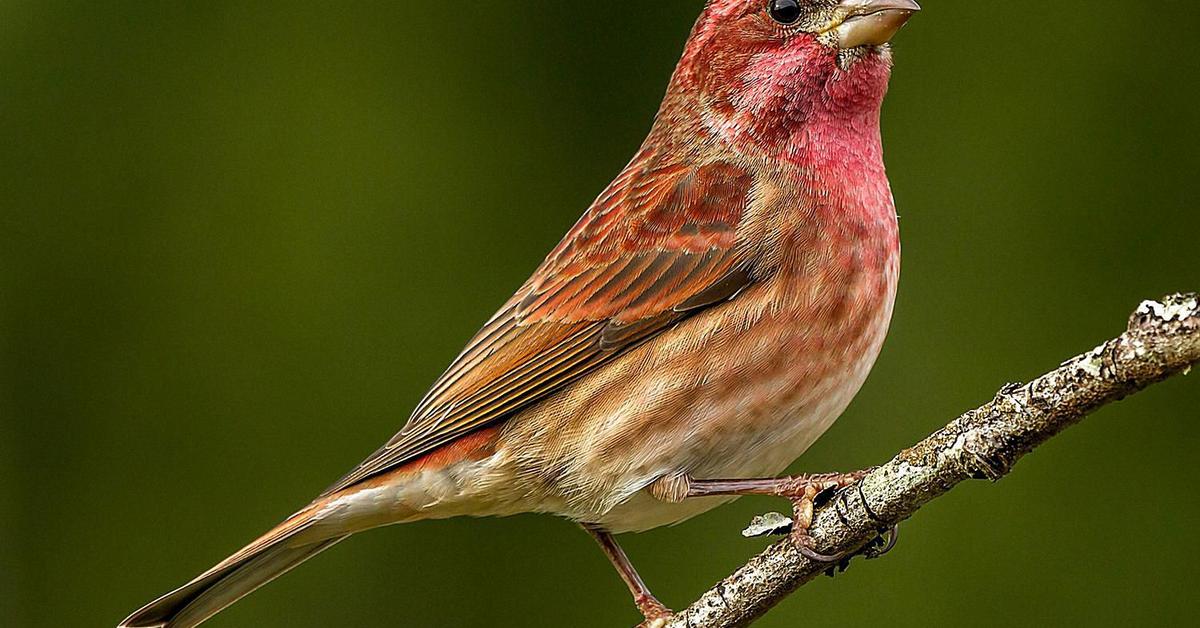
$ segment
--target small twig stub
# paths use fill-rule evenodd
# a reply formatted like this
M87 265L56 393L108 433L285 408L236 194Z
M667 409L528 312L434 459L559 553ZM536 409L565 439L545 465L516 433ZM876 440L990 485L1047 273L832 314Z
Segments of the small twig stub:
M776 512L770 512L753 518L749 525L742 532L742 536L748 538L762 537L786 534L790 532L794 523L793 519Z
M866 476L855 492L859 499L838 501L816 513L810 533L821 553L861 551L877 538L881 526L891 526L910 517L925 504L948 491L962 481L975 478L997 480L1011 471L1015 463L1023 456L1100 407L1118 401L1154 383L1189 370L1200 361L1200 295L1190 293L1170 296L1160 301L1145 301L1132 315L1126 332L1027 384L1009 384L988 404L966 413ZM788 538L769 547L667 622L667 628L722 628L748 625L800 586L828 570L830 565L807 559ZM776 512L755 519L743 533L747 537L782 533L790 528L791 520Z

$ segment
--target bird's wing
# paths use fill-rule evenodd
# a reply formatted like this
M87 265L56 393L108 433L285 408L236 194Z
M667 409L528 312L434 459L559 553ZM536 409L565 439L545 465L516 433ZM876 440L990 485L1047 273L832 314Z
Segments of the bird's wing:
M405 427L389 442L325 492L332 493L393 468L526 407L692 313L733 297L752 281L743 255L735 245L736 230L750 201L752 178L743 168L723 161L691 166L664 162L655 155L643 153L613 182L513 298L482 328L418 405Z

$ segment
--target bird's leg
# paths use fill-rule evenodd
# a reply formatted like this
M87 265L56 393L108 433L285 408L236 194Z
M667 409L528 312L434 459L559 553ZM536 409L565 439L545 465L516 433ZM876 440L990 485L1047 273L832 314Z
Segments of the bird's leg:
M817 502L832 491L849 487L864 478L871 470L849 473L838 473L807 475L768 479L704 480L686 479L686 498L715 496L744 495L763 495L787 498L793 503L795 520L792 531L792 537L803 555L817 562L838 562L846 558L847 554L825 555L814 550L812 538L809 534Z
M647 621L641 625L646 628L654 628L664 624L674 613L654 596L635 569L628 557L612 535L601 527L593 524L582 524L583 528L593 536L633 595L635 604Z

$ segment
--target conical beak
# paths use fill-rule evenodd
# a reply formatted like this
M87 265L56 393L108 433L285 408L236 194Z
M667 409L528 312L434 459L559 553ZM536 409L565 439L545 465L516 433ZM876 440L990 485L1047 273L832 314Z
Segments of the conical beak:
M868 45L880 45L890 42L893 37L921 7L913 0L842 0L838 7L838 13L843 16L840 24L833 28L838 36L838 45L842 50Z

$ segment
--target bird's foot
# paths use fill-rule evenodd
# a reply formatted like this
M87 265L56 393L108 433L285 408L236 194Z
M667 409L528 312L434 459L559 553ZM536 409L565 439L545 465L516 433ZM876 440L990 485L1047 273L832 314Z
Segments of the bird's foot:
M868 544L864 554L867 559L878 559L891 552L895 547L898 541L898 524L894 524L887 529L881 531L880 535L875 540Z
M811 560L822 563L837 563L847 556L845 552L830 555L824 554L815 549L815 541L810 533L817 498L824 492L815 485L808 485L800 496L789 496L793 503L794 519L790 536L800 553Z
M823 554L816 549L814 540L810 533L815 510L828 504L836 497L842 496L841 508L845 506L846 489L855 486L875 468L848 473L816 474L767 479L699 480L684 477L683 489L676 491L663 491L663 495L679 493L686 498L706 497L720 495L766 495L785 498L792 502L794 510L794 519L789 522L782 515L755 521L742 533L746 536L760 536L784 530L780 523L791 523L790 536L801 553L811 560L823 563L840 563L852 554L845 552L832 555ZM863 505L872 519L879 523L879 518L869 511L864 498ZM844 516L839 509L839 516Z
M667 607L651 595L645 594L638 596L635 600L635 604L645 618L644 622L637 627L639 628L662 628L674 615L673 611Z
M794 512L794 520L791 532L791 538L802 555L814 561L824 563L840 563L850 556L851 552L841 552L834 554L824 554L815 549L815 539L809 534L816 508L823 506L833 499L839 490L851 487L868 475L874 469L869 469L850 473L835 473L805 476L787 479L781 487L781 495L792 501Z

